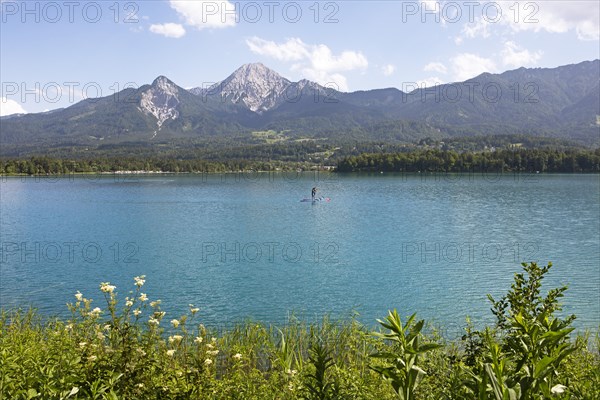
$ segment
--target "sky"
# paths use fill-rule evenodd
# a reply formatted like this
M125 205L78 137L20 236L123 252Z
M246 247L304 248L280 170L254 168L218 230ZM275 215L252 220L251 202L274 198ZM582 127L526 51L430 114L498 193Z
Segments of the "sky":
M394 87L407 91L419 87L466 80L484 72L499 73L521 67L548 68L600 58L600 2L596 1L285 1L202 1L198 0L90 1L18 1L0 0L0 115L42 112L72 105L84 99L111 95L127 87L140 87L163 74L183 88L204 87L224 79L243 64L260 62L292 81L307 79L344 91Z

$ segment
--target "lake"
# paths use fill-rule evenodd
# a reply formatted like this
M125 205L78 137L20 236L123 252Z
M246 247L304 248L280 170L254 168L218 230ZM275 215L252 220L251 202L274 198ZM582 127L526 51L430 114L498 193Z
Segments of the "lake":
M133 288L133 276L146 275L145 292L151 300L161 299L168 320L179 317L192 304L200 308L199 320L207 325L224 327L247 318L282 325L292 313L311 321L326 315L348 317L357 311L360 320L372 326L393 307L403 315L413 313L444 326L447 337L459 336L467 314L477 323L493 322L486 293L499 297L507 291L522 261L554 262L545 289L568 283L564 312L577 314L577 328L597 328L600 322L600 187L598 175L553 175L405 174L341 175L318 172L301 174L292 172L209 175L126 175L0 178L0 307L33 306L48 315L68 315L65 304L73 301L76 290L95 299L93 306L105 307L98 284L110 280L122 300ZM331 202L299 202L309 196L313 185Z

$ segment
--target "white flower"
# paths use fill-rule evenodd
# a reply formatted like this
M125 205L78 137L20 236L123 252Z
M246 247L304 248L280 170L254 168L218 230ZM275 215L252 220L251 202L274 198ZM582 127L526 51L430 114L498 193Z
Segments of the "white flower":
M180 335L173 335L175 336L170 336L168 339L169 343L177 343L179 342L184 338Z
M216 356L219 352L219 350L214 350L212 351L207 351L207 354L214 356Z
M176 350L172 349L171 350L167 350L167 355L169 356L173 356L175 354Z
M72 324L67 324L65 327L66 330L72 330L73 326Z
M197 313L200 309L198 308L193 306L193 304L189 304L190 310L190 311L192 314L193 315Z
M80 342L79 345L81 348L85 347L87 346L87 342Z
M77 292L75 295L75 296L78 301L82 301L83 297L83 294L78 291Z
M101 333L103 332L97 332L97 338L100 340L102 340L106 337Z
M100 284L100 289L102 292L109 293L113 293L113 291L117 288L113 285L109 285L111 284L108 282L104 282Z
M109 324L107 324L103 326L103 329L107 331L110 331L111 327Z
M551 393L554 394L562 394L567 388L567 387L561 384L558 384L551 388Z
M199 344L203 342L203 338L199 336L194 339L194 343L195 343Z
M144 384L142 383L138 383L136 386L139 388L143 388L144 386Z
M126 300L125 306L126 305L128 307L132 307L134 303L133 302L132 300Z
M134 316L136 316L136 317L140 315L143 312L139 309L137 309L133 311Z
M88 361L92 362L96 360L97 358L97 356L93 355L87 357Z
M204 364L208 366L212 364L214 362L210 359L205 359Z
M171 323L175 329L176 328L178 327L180 323L179 320L175 319L173 319L172 321L171 319Z
M154 300L156 301L152 301L150 304L150 306L154 308L155 307L157 307L160 303L161 305L161 300Z
M236 354L232 356L235 359L239 360L243 357L242 356L240 353L236 353Z
M140 293L140 295L139 300L143 302L147 301L148 299L146 294L144 293Z
M141 275L141 276L134 277L135 285L138 287L140 287L144 285L145 281L145 275Z
M214 346L210 343L209 343L205 346L209 349L212 349Z
M217 340L215 337L212 337L211 340L211 342L215 343Z
M148 322L149 324L158 326L160 322L159 320L151 317Z
M98 307L94 308L89 314L90 316L95 317L99 316L100 312L101 314L101 309Z

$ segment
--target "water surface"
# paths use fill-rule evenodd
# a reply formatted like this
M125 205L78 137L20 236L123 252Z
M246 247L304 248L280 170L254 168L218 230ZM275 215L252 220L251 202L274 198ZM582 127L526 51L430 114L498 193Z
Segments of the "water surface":
M122 298L133 288L133 276L144 274L148 277L144 290L151 299L161 299L168 315L175 318L191 304L200 307L200 319L207 325L225 325L248 318L276 324L284 323L291 311L306 319L318 319L325 313L348 316L357 311L368 325L394 307L404 315L414 312L446 327L448 336L456 336L467 314L477 321L492 322L486 293L499 296L506 292L521 261L553 262L554 267L547 280L547 289L568 283L565 312L578 314L577 327L596 328L600 322L600 193L598 175L345 175L288 173L284 174L175 175L36 178L2 178L0 205L2 253L0 267L0 306L7 307L33 305L46 314L63 314L77 289L95 300L94 305L104 307L98 285L105 280L115 284ZM315 185L332 201L314 204L301 202Z

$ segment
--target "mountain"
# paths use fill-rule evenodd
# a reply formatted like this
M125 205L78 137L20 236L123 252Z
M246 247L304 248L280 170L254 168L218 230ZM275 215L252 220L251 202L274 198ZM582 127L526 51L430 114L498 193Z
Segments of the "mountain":
M245 64L224 80L213 85L207 88L196 88L189 90L194 94L205 97L207 96L218 97L225 101L244 104L247 108L256 113L260 114L273 108L280 104L281 99L286 90L292 83L275 72L266 67L260 63Z
M129 88L110 96L84 100L70 107L52 113L26 114L3 119L1 123L0 144L4 146L12 144L65 145L90 145L109 142L138 141L150 141L156 138L184 138L192 135L207 136L241 131L245 129L216 111L219 107L181 88L164 76L159 76L149 85L143 85L137 89Z
M550 69L546 68L529 69L523 68L498 74L483 74L464 82L440 86L434 90L427 89L411 92L405 101L406 107L399 108L393 113L395 118L410 118L427 121L434 124L454 126L479 131L493 133L534 133L575 139L598 138L598 127L595 116L600 115L600 92L597 87L600 82L600 60ZM455 93L462 93L455 101Z
M252 137L252 132L272 130L286 133L286 137L366 141L414 142L426 137L437 138L497 134L520 134L571 139L587 145L600 145L600 59L554 68L517 69L499 74L482 74L467 81L413 90L409 94L393 88L343 93L307 80L292 82L259 63L244 65L222 81L205 88L183 89L164 76L159 76L150 84L124 90L111 96L85 100L67 108L44 113L8 116L0 119L0 146L3 153L20 154L23 148L42 150L49 147L91 146L129 142L143 144L168 143L181 139L202 140L219 137Z

